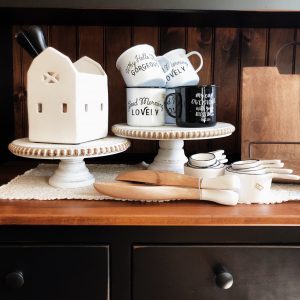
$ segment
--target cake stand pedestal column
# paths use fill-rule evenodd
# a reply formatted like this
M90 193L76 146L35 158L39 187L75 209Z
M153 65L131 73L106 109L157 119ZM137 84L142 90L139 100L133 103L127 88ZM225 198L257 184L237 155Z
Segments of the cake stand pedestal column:
M184 173L184 165L188 160L184 152L184 140L199 140L219 138L229 136L235 131L235 127L228 123L219 122L214 126L210 127L192 128L179 127L175 125L168 125L153 127L140 127L130 126L126 124L117 124L112 127L114 134L121 137L125 137L130 139L151 140L159 140L159 147L158 152L153 162L149 165L149 169L164 171L171 171L179 173Z
M78 144L52 144L31 142L26 138L15 140L9 144L9 150L15 155L28 158L43 159L56 159L60 160L58 167L49 179L49 184L55 187L64 188L74 188L86 186L93 184L95 180L93 176L89 171L85 164L84 159L87 158L98 157L112 155L125 151L130 147L130 141L124 138L114 137L107 137L105 138Z
M159 147L158 152L153 162L149 165L148 169L157 170L173 171L175 172L182 173L182 166L186 163L188 159L185 154L183 149L184 145L184 140L159 140Z
M49 184L55 187L61 187L65 188L80 187L89 185L93 184L95 180L93 176L89 171L85 164L83 158L81 159L65 159L61 160L58 166L54 173L49 179Z

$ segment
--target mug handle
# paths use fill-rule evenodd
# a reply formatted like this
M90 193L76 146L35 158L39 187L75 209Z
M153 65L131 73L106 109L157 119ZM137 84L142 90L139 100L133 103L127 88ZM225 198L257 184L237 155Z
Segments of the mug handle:
M195 51L192 51L187 54L186 55L187 59L188 58L192 55L196 55L198 56L200 60L200 64L199 66L195 71L197 72L201 70L203 66L203 60L202 56L199 52Z
M167 106L167 101L169 97L175 95L175 97L178 95L180 99L180 103L181 101L181 94L179 93L171 93L167 95L164 102L164 106L167 113L170 117L175 118L176 118L177 114L177 104L176 107L176 114L174 115L170 112ZM181 105L180 106L181 108Z

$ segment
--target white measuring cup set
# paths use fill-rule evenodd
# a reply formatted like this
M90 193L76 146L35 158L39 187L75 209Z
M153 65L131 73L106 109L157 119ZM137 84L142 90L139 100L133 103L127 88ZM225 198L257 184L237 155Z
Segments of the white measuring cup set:
M244 203L248 204L255 203L272 203L270 192L271 188L272 180L274 178L290 180L299 180L300 178L298 175L294 175L292 169L283 169L284 164L279 160L245 160L243 161L238 161L233 163L225 169L225 174L234 174L239 177L240 181L239 198L239 203Z
M244 203L248 204L255 203L272 203L272 199L270 199L270 193L272 181L273 178L277 178L291 180L299 180L300 176L288 173L276 173L263 169L251 171L239 170L233 169L231 165L225 168L225 174L233 174L239 177L240 181L239 198L239 203ZM281 169L278 168L277 171Z
M225 155L223 150L217 150L212 152L204 153L200 153L194 154L189 157L188 162L184 166L184 173L191 176L205 178L213 178L219 176L224 175L225 164L228 160Z

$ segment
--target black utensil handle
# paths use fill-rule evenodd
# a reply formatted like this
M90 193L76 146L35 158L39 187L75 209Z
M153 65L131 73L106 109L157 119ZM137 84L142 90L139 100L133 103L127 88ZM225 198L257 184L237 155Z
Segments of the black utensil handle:
M30 25L25 31L27 36L30 40L32 44L33 44L35 48L39 53L46 49L48 47L45 38L44 33L41 27L36 25Z
M23 31L19 31L15 36L15 37L17 41L22 47L22 48L26 50L30 56L34 58L35 57L39 54L38 52L32 44L31 42Z

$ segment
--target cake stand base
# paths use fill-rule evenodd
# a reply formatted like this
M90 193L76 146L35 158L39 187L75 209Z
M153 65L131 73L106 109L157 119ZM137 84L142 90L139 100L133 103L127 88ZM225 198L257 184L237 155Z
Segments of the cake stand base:
M159 143L159 147L158 152L153 162L149 165L148 169L170 171L184 174L184 164L189 160L185 155L183 147L185 142L182 140L160 140Z
M234 132L235 128L233 125L226 123L219 122L213 127L191 128L179 127L175 125L168 125L153 127L144 127L130 126L126 124L115 124L112 128L113 133L118 136L126 138L142 140L159 140L159 147L158 152L153 162L147 167L150 169L162 171L170 171L180 173L184 173L184 165L188 160L184 152L184 140L200 140L220 138L228 136Z
M93 184L95 180L93 176L89 171L85 164L84 159L64 159L66 160L61 160L57 168L54 173L49 179L49 184L55 187L64 188L76 188L86 186Z
M28 158L60 160L58 167L49 179L49 185L59 188L75 188L87 186L93 184L95 180L93 176L89 171L85 164L84 159L87 158L98 157L112 155L122 152L128 149L131 143L125 138L113 137L107 137L105 138L74 145L70 144L54 144L30 142L28 138L19 139L10 143L8 148L15 155Z

